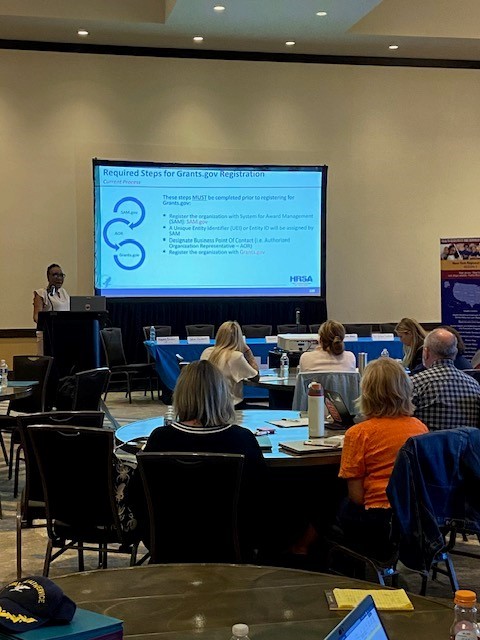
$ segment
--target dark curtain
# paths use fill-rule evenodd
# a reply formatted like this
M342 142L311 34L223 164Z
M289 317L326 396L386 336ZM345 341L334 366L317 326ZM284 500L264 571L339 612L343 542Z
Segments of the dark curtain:
M295 323L295 309L299 308L301 312L301 324L322 323L327 317L326 300L319 298L228 298L109 298L107 302L110 324L121 328L126 356L128 362L144 362L146 358L143 333L143 326L157 325L172 325L172 335L179 335L181 339L186 337L185 325L201 323L214 324L216 331L221 323L227 320L236 320L241 324L272 324L274 334L277 324Z

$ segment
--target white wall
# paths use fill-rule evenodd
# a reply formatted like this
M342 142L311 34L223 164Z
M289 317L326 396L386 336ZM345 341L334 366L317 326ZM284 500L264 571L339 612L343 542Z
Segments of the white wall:
M327 296L330 316L345 322L393 321L407 314L425 322L440 319L438 239L443 236L478 236L477 213L480 196L480 71L190 60L49 53L0 51L0 142L2 170L0 174L0 291L4 301L0 308L0 328L31 326L31 291L45 283L44 270L51 261L59 262L67 274L66 286L71 294L91 293L93 278L93 246L91 157L174 162L293 163L327 164L329 168L327 238Z

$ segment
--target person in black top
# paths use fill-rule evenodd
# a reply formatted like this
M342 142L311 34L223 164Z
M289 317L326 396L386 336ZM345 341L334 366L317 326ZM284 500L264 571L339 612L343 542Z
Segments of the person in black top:
M404 352L404 357L402 361L403 366L411 372L409 373L415 373L423 368L422 359L422 353L424 340L426 336L426 332L420 324L416 320L409 318L404 318L395 326L395 331L403 344Z

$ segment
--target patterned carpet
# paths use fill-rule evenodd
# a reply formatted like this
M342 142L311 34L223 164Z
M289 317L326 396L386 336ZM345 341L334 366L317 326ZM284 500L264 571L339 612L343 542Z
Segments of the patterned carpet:
M3 511L3 518L0 522L1 549L0 554L0 585L16 578L15 529L17 500L13 498L13 481L8 480L7 470L2 459L0 466L0 493ZM116 421L121 425L138 420L159 416L160 425L166 408L164 404L144 396L142 392L134 392L131 406L121 393L109 393L107 405ZM22 539L23 575L37 575L42 573L47 538L46 531L43 527L24 530ZM454 563L460 587L470 589L480 593L480 546L476 538L470 537L468 542L457 544L458 549L471 550L479 554L479 560L453 556ZM77 570L77 555L72 552L64 555L53 563L51 567L50 577L63 575ZM439 575L437 581L429 581L427 594L431 597L453 599L447 577ZM420 579L419 575L402 567L400 573L400 585L417 594L420 588ZM109 567L128 566L128 556L110 554L109 559ZM97 558L96 553L85 553L86 569L96 568ZM5 407L0 406L0 413L4 413ZM22 487L23 476L19 482Z

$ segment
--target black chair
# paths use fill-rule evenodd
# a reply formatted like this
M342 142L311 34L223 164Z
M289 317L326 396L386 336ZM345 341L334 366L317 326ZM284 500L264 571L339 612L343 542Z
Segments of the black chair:
M310 333L314 334L318 334L319 329L321 325L320 323L316 324L310 324L309 327Z
M59 387L57 390L56 409L63 411L99 411L102 403L102 397L107 388L110 377L110 370L106 367L79 372L60 381Z
M132 379L137 375L146 378L149 385L152 401L153 399L153 379L158 385L158 378L152 363L136 363L128 364L125 355L123 344L121 328L116 327L101 329L100 334L106 358L107 366L110 370L110 380L104 398L106 399L108 391L113 383L119 380L125 381L126 387L126 393L131 404L131 393Z
M34 424L39 424L56 426L75 425L93 428L99 428L103 427L104 413L99 411L91 412L62 412L58 411L17 417L17 427L16 431L20 444L17 450L15 473L15 487L14 494L16 498L18 487L18 476L21 453L25 464L25 484L20 499L17 504L16 525L17 573L17 578L20 579L22 574L22 529L37 526L44 526L46 524L34 525L34 521L40 519L45 520L45 503L40 473L27 427Z
M272 335L272 325L256 324L249 324L245 325L242 325L242 332L245 338L260 338Z
M115 498L113 449L114 435L111 430L80 427L58 427L34 425L27 427L40 472L45 501L48 542L44 565L43 575L48 576L51 562L68 550L77 549L79 571L84 571L84 550L99 552L99 568L107 568L107 553L129 553L131 566L135 563L138 543L131 543L122 530ZM111 547L112 543L120 547Z
M356 334L360 337L370 337L372 333L372 328L373 328L371 324L344 324L345 330L347 334Z
M244 459L244 455L232 454L188 453L152 453L140 452L137 459L147 501L150 524L150 539L147 544L151 557L150 563L181 562L218 562L237 563L242 561L237 520L238 505Z
M306 333L307 329L307 324L301 324L300 325L294 324L278 324L277 327L277 334L294 333Z
M154 326L155 330L155 337L171 336L171 325L151 325L149 326L144 326L143 329L145 341L150 339L150 327Z
M185 326L186 330L186 336L208 336L213 339L215 331L215 326L212 324L191 324Z
M12 435L16 427L16 419L10 415L11 411L26 413L45 412L45 407L47 386L53 362L53 357L35 355L27 356L29 355L13 356L13 379L17 381L35 381L38 383L32 387L32 394L24 398L10 401L8 407L6 416L0 416L0 444L6 463L9 468L9 480L12 476L14 446L16 443ZM10 454L7 456L5 445L3 437L3 433L7 433L11 435L10 444Z
M379 331L382 333L394 333L395 331L396 324L394 323L380 323L379 326Z

